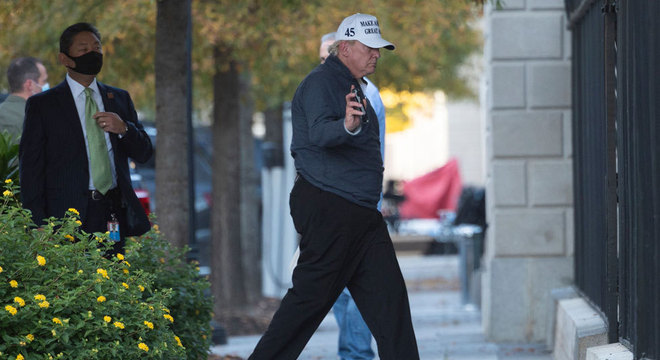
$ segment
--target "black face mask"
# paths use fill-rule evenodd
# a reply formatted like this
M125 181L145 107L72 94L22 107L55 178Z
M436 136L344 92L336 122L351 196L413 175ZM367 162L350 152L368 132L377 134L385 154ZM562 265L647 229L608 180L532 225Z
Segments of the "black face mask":
M102 67L103 63L103 55L100 53L95 51L91 51L87 53L77 57L72 57L67 54L66 55L75 62L75 68L69 68L79 73L89 75L95 75L99 73Z

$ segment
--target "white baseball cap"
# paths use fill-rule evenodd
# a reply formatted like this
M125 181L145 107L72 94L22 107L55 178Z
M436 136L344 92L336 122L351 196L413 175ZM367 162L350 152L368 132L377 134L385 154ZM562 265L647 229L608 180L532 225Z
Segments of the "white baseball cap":
M377 18L374 16L366 14L357 13L344 19L337 29L335 40L357 40L368 47L375 48L385 48L389 50L394 50L395 46L381 37L379 25Z

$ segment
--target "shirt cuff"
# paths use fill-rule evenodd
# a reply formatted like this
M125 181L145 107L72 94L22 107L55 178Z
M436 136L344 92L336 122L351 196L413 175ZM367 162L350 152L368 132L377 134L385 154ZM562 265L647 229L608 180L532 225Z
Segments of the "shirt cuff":
M359 126L352 132L347 129L345 123L345 117L342 122L344 124L344 128L347 133L353 136L354 136L360 133L362 128L361 125Z

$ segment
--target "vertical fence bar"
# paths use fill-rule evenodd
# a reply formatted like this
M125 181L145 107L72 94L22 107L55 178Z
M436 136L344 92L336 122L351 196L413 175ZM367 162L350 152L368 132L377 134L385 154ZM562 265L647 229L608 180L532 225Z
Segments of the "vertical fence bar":
M606 176L607 180L606 195L606 247L605 251L606 259L606 273L604 310L608 323L608 339L610 343L618 341L618 277L617 194L617 169L616 154L617 150L616 115L617 108L616 91L616 7L613 0L605 0L603 7L603 50L604 66L603 70L606 125Z
M619 81L617 85L618 91L618 109L617 124L619 147L618 159L621 165L619 173L619 195L620 211L619 216L620 252L620 294L619 329L620 341L630 348L634 348L633 343L636 336L636 314L634 302L634 295L636 291L636 275L634 269L636 262L634 258L635 250L635 227L632 220L637 217L635 204L632 190L635 186L634 173L630 155L634 153L634 146L633 133L629 119L636 110L632 105L632 96L633 92L630 86L633 72L631 64L634 57L631 51L632 47L631 16L634 18L629 8L629 3L622 3L617 14L618 22L618 59Z

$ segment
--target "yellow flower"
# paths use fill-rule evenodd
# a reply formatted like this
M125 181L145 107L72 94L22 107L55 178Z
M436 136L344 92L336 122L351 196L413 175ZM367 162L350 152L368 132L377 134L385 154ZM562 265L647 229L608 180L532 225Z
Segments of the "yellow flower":
M117 321L113 323L114 326L120 329L124 329L125 327L123 323Z
M163 317L173 323L174 321L173 317L172 316L168 314L164 314Z
M149 350L149 347L145 344L143 343L139 343L138 346L140 349L146 352L150 351Z
M106 297L105 297L101 295L101 297L100 295L97 299L97 302L101 303L105 301L106 301Z
M15 297L14 300L14 302L19 304L21 307L25 306L25 302L22 298L18 297Z
M59 318L55 317L51 320L56 324L62 325L63 324L61 320Z
M49 303L49 302L44 300L44 301L38 304L40 308L48 308L50 304Z
M129 285L127 283L123 282L122 281L122 286L127 289L129 289Z
M74 208L69 208L68 211L73 213L78 216L79 214L79 212Z
M154 327L153 323L148 321L144 321L144 325L146 325L149 329L153 329Z
M170 312L171 311L167 308L162 308L163 311L169 314Z
M36 258L38 263L40 266L44 266L46 263L46 259L42 256L38 255Z
M183 346L179 337L175 335L174 338L176 341L178 345L178 346L183 347Z
M0 265L0 273L4 272L3 271L3 269Z
M11 280L9 283L12 288L17 288L18 286L18 284L16 280Z
M120 253L119 253L116 255L117 259L122 260L124 260L124 255Z
M11 191L7 190L6 189L3 193L3 196L8 197L14 194Z
M29 341L33 341L34 339L34 335L30 334L27 334L26 337Z
M24 356L23 358L22 354L18 354L16 358L16 360L24 360Z
M140 285L138 285L139 290L142 292L144 292L145 289L144 286Z
M12 316L16 314L17 313L17 309L14 307L10 305L6 305L5 308L6 311L9 312Z
M6 179L5 182L5 184L11 184L12 183L12 179Z
M111 317L106 315L107 316L103 316L105 317L103 318L106 323L110 323L112 320L112 318Z
M131 267L131 264L127 261L123 261L124 263L125 264L129 267Z
M103 268L98 268L97 271L97 273L103 275L101 276L107 279L109 279L109 277L106 270L102 269Z
M55 337L57 334L56 330L52 329L51 332L53 337Z
M78 269L78 274L83 274L83 270L81 268L79 271Z
M67 234L66 236L65 234L65 238L72 242L76 239L71 235Z
M129 270L127 269L123 269L123 271L125 274L129 274Z
M46 298L45 296L41 294L38 294L34 296L34 299L39 301L43 301L47 299Z
M83 223L79 220L76 220L75 223L79 226L83 225L81 224Z

